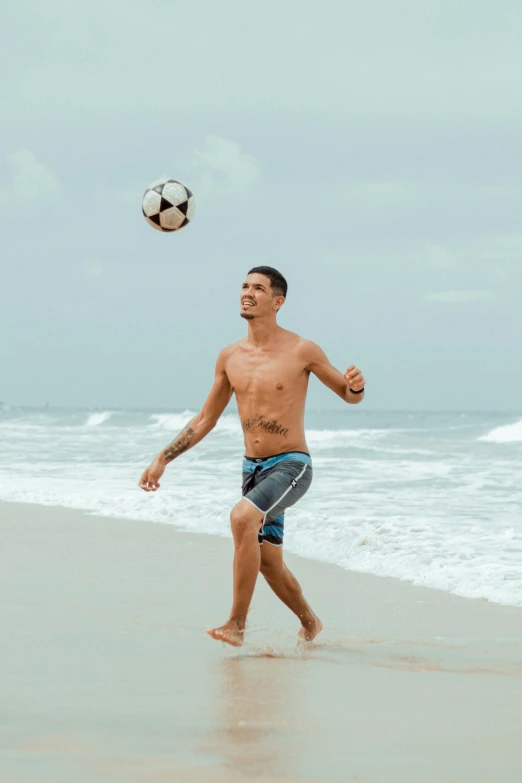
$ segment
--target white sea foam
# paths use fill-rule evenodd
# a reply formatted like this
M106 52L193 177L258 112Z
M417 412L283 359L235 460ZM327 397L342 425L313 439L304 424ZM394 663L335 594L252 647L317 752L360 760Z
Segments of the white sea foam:
M85 425L91 427L95 427L99 426L110 419L112 415L112 411L104 411L106 412L94 413L90 414L86 420Z
M187 425L196 414L196 411L186 410L182 413L168 414L153 414L150 418L152 423L148 426L152 429L164 430L172 434L176 434ZM219 419L215 428L215 432L220 432L241 433L241 426L237 415L232 415L228 414L223 416Z
M368 440L373 442L390 436L390 430L368 429L316 430L318 429L311 429L307 431L307 440L313 440L314 444L340 445L344 445L353 441Z
M196 411L186 410L181 413L153 414L150 417L151 424L149 425L151 428L165 430L170 432L180 430L186 426L196 414Z
M478 438L479 441L497 443L503 443L522 442L522 419L511 424L500 426L495 428L486 434Z
M217 433L218 432L229 433L240 435L242 432L241 424L237 415L230 415L230 414L221 417L218 421L215 429Z

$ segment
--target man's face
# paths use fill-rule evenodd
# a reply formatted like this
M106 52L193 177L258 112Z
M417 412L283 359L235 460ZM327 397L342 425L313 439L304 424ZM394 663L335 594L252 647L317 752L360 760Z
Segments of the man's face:
M253 273L248 275L242 286L240 301L240 316L246 319L251 319L266 315L277 309L276 304L279 297L274 297L271 288L270 279L264 275L259 273Z

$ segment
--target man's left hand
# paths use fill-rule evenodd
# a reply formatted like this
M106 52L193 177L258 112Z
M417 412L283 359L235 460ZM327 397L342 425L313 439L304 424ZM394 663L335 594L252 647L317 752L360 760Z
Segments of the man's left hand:
M360 370L353 365L350 365L347 369L344 374L344 378L349 388L354 391L357 392L364 388L365 384L365 380Z

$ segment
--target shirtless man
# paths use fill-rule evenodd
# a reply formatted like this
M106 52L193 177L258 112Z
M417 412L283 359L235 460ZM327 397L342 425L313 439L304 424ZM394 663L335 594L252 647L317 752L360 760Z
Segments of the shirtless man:
M207 630L211 637L235 646L242 646L247 616L259 570L275 593L300 619L302 627L299 633L301 639L311 642L324 627L305 599L298 581L284 564L282 551L285 509L297 502L306 492L312 481L312 464L304 435L304 408L310 372L348 403L359 403L364 395L364 379L359 369L352 365L343 374L332 366L319 346L276 324L277 312L285 302L287 283L283 276L271 267L262 266L251 269L242 287L240 299L240 314L248 323L248 336L222 350L217 360L214 384L201 410L174 440L154 460L141 477L139 486L147 492L157 490L166 465L203 439L215 426L234 392L243 429L246 456L243 461L242 499L232 509L230 517L235 549L233 571L233 604L229 619L223 626Z

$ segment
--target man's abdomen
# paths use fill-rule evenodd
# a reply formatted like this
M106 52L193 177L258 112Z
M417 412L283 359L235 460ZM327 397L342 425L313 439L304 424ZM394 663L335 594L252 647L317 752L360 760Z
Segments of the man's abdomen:
M240 417L244 435L246 456L259 457L269 456L290 451L307 451L302 416L282 411L277 413L246 412L240 411Z

